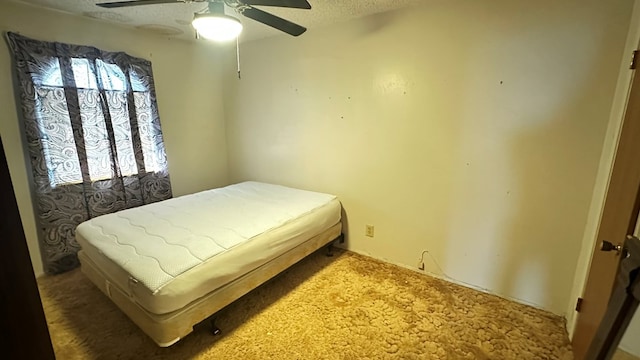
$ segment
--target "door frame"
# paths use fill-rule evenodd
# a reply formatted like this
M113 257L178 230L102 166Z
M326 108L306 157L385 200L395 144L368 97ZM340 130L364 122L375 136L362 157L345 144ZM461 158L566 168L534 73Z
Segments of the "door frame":
M604 141L592 198L582 241L572 288L565 312L569 337L573 338L575 328L577 320L576 301L583 294L587 279L591 260L597 239L597 233L602 213L615 153L617 146L632 79L633 72L629 70L629 54L640 45L640 0L635 0L633 11L619 73L608 126Z
M2 234L0 241L0 300L1 304L0 313L3 320L3 327L7 330L0 341L3 355L11 359L33 359L54 360L55 356L35 276L33 270L11 179L1 138L0 139L0 206L3 215L0 219L0 230Z
M613 188L609 190L609 186L620 186L620 184L611 184L614 167L614 161L625 161L640 171L640 164L629 163L629 159L623 160L624 156L617 157L618 146L625 141L623 131L628 131L630 126L624 126L623 122L627 113L632 82L635 82L634 92L640 92L640 79L634 77L635 71L629 69L632 51L640 47L640 0L635 0L634 6L615 92L608 126L602 152L597 176L588 217L586 225L570 298L567 310L567 329L569 333L569 337L573 340L579 313L575 311L576 300L584 294L591 267L591 262L601 237L600 233L605 205L609 195L616 192ZM619 239L606 239L614 242L622 242L624 235ZM632 106L638 107L638 103ZM634 102L640 103L639 99Z

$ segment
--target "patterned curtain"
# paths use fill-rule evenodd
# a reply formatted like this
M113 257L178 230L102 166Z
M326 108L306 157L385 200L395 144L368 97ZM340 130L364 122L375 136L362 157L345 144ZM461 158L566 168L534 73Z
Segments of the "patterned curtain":
M80 248L75 240L75 229L78 224L93 217L170 198L172 194L161 130L150 61L120 53L107 52L91 47L39 41L8 32L9 44L13 52L22 124L33 177L33 194L40 235L40 246L45 270L49 273L59 273L78 267L77 252Z

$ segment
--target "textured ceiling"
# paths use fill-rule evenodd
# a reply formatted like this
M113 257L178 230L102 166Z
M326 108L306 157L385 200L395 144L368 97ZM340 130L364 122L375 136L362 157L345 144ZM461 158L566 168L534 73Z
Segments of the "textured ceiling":
M158 32L162 34L184 39L194 39L194 33L190 23L193 17L194 12L198 12L206 8L206 2L198 2L139 6L115 9L106 9L96 6L95 3L119 0L106 0L102 1L88 0L16 0L16 1L33 5L101 19L107 21ZM271 7L258 7L263 10L311 29L341 22L354 18L422 3L425 0L308 0L312 6L311 10L290 9ZM283 34L276 30L247 18L240 16L244 29L240 41L246 41Z

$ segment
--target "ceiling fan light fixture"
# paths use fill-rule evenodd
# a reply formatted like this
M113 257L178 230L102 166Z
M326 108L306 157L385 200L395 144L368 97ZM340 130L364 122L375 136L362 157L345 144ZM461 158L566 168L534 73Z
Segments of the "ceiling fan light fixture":
M232 40L237 38L241 32L243 27L240 21L234 17L223 14L213 13L206 13L204 14L196 14L192 22L192 25L203 38L210 40L223 42Z

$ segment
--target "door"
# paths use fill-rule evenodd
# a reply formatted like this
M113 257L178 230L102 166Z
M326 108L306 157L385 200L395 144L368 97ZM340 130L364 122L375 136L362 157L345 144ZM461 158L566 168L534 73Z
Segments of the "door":
M617 149L607 192L603 211L599 226L596 243L583 296L582 306L577 318L577 323L573 339L573 349L576 360L583 359L598 327L605 313L613 287L620 257L615 251L600 251L600 247L603 241L607 240L615 244L622 243L628 234L632 234L635 228L640 202L638 197L640 186L640 76L634 76L632 82Z
M617 347L624 336L635 334L627 332L637 309L640 301L640 278L638 273L640 269L640 239L634 236L629 236L623 247L623 259L619 268L613 292L603 319L588 350L587 360L625 359L630 360L638 359L634 354L638 352L626 353ZM632 343L637 342L637 337L633 337Z
M2 320L3 333L0 337L1 352L4 359L39 359L46 360L55 358L33 270L7 164L1 140L0 141L0 206L2 213L0 217L0 276L0 316Z

